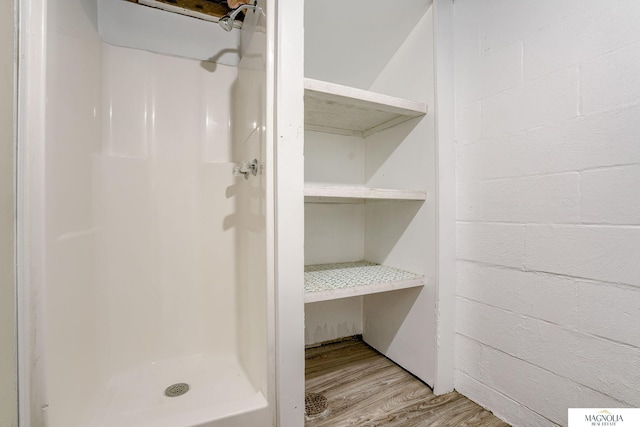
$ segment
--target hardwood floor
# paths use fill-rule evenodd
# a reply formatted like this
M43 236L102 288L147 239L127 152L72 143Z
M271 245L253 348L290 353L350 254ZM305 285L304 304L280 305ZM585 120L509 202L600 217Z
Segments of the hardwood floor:
M508 425L483 408L456 392L436 397L429 387L360 340L351 340L326 345L306 350L306 393L322 393L328 400L329 404L327 410L320 414L306 418L305 427L378 426L428 427L439 426L474 426L503 427Z

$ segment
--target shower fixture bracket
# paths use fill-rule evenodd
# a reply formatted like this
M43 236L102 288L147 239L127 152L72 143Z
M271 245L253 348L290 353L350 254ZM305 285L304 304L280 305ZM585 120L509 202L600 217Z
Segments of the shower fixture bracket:
M233 168L233 175L236 176L240 175L244 175L245 179L248 179L250 175L256 176L258 174L259 164L257 158L252 161L243 161L238 165Z
M243 4L218 20L218 24L222 27L221 28L228 32L234 28L234 23L237 16L240 12L250 10L254 12L258 12L265 16L264 10L261 7L257 6L257 1L252 4Z

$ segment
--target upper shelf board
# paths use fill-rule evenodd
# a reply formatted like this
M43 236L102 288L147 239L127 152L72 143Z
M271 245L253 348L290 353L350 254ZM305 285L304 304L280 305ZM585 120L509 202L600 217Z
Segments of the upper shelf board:
M395 200L426 201L426 192L418 190L388 189L371 188L356 186L351 187L345 186L331 186L305 185L304 190L305 201L310 202L343 203L347 201L351 201L360 202L368 200Z
M305 91L305 129L342 135L366 137L375 133L394 126L416 117L424 116L429 109L426 104L385 95L359 89L311 79L305 77L304 81Z

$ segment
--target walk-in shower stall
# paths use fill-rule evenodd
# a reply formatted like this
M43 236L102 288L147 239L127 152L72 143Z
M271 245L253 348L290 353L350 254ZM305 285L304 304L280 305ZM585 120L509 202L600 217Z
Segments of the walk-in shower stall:
M243 27L226 33L217 23L172 13L122 0L25 0L20 3L21 27L19 118L20 300L21 426L73 427L149 426L184 427L269 426L274 424L272 355L268 351L273 332L272 280L268 267L267 233L271 214L270 170L264 167L272 139L267 133L267 5L263 1L245 15Z

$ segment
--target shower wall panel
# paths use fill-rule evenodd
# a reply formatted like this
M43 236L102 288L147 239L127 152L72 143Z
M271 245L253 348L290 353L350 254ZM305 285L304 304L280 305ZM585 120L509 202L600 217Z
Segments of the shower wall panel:
M42 269L35 276L33 313L38 324L34 352L39 371L34 372L33 426L46 422L51 427L100 425L111 420L126 420L127 414L113 414L120 384L146 374L189 371L183 364L202 359L205 366L240 362L249 375L245 396L253 386L266 394L267 386L264 198L265 184L260 176L248 183L230 173L234 164L248 156L262 158L264 150L264 68L250 69L244 83L238 83L238 68L105 45L97 36L95 3L88 1L78 3L50 1L46 23L46 124L41 149L42 158L35 157L33 165L44 173L31 197L32 225L43 224L43 236L34 235L34 261L41 260ZM121 407L133 413L155 403L145 395L139 403ZM232 133L232 112L251 132L245 137L236 127ZM244 117L242 104L248 100L262 104L250 107ZM231 147L238 141L246 144L239 150ZM247 253L252 261L239 260Z
M267 361L270 356L267 352L269 335L268 290L266 219L267 213L267 174L271 172L267 163L267 109L269 105L266 93L266 33L259 26L242 30L245 36L252 34L252 38L245 37L245 54L238 67L238 75L232 89L231 106L231 158L236 162L257 160L259 164L257 174L246 179L240 176L235 179L235 185L227 189L227 195L236 200L235 214L227 221L235 228L236 236L235 257L237 302L235 316L238 326L237 352L242 367L258 389L267 397ZM255 22L246 20L245 27L254 26Z
M235 68L218 65L213 72L200 62L105 45L103 49L103 136L101 153L93 158L94 171L96 218L100 230L98 245L100 252L97 280L107 289L110 372L121 372L151 361L176 358L191 354L210 353L233 355L236 351L235 292L236 273L235 262L236 233L230 221L236 209L236 200L225 194L235 181L231 174L230 152L229 103L231 87L238 73Z
M32 217L28 228L33 240L31 276L34 283L31 294L35 334L34 357L35 364L31 426L43 425L41 417L46 416L49 426L80 425L87 422L93 401L108 375L105 369L104 308L103 292L95 276L97 256L97 225L94 219L92 175L92 156L100 150L101 43L94 28L95 17L89 1L80 3L58 2L60 7L52 5L45 9L46 24L44 30L46 100L40 100L44 109L44 139L32 151L33 188L29 191Z

